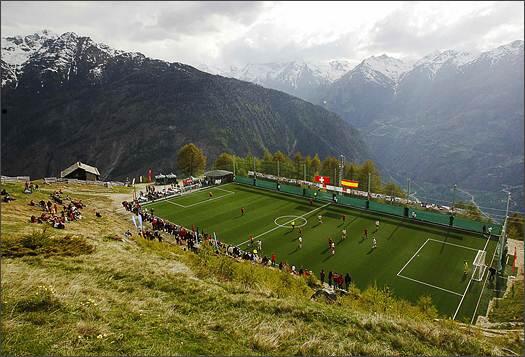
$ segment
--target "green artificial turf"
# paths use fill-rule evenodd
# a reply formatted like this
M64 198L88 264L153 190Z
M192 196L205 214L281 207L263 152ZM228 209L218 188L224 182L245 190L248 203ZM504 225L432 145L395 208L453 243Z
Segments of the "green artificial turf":
M429 295L440 313L452 317L463 299L456 319L471 321L483 284L472 280L469 286L472 263L478 249L483 249L487 240L478 235L465 233L344 207L325 202L314 202L311 206L307 199L237 184L229 184L158 202L145 206L154 209L154 214L175 223L188 227L194 225L201 231L216 234L219 240L248 249L249 234L262 241L262 255L270 256L275 253L278 261L311 270L318 276L321 269L345 274L349 271L355 284L362 289L374 284L380 287L387 287L399 297L415 302L423 295ZM487 247L487 265L492 258L497 241L490 240ZM336 241L336 252L333 256L328 249L328 238ZM302 230L303 247L299 250L298 239L300 225ZM468 262L470 272L465 276L463 272L464 259ZM347 231L347 240L341 240L341 232L344 227ZM372 236L377 239L377 248L372 248ZM375 220L380 220L379 230L375 232ZM296 228L291 230L290 220L295 220ZM363 236L365 227L368 231L368 239ZM318 221L318 214L322 215L322 225ZM245 214L241 216L241 207L245 208ZM341 215L347 216L344 223Z

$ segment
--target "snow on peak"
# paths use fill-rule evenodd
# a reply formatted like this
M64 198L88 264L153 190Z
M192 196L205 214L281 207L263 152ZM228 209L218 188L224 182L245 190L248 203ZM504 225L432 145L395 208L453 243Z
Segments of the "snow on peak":
M362 61L358 67L378 72L390 79L394 82L396 82L400 79L401 75L405 73L411 69L411 66L398 59L384 55L370 57Z
M523 40L517 40L510 43L503 45L491 50L484 52L480 55L480 59L489 59L492 64L496 63L506 56L516 56L520 55L523 56L524 44Z
M424 57L418 61L414 64L414 68L424 68L430 71L430 76L431 78L435 77L436 73L445 65L451 65L457 68L473 62L478 58L478 55L474 53L457 51L458 50L447 50L445 51L435 51Z
M44 42L51 39L52 40L56 39L58 36L54 33L48 30L43 30L27 36L7 36L1 38L1 54L2 58L7 64L18 67L27 61L31 55L40 49Z

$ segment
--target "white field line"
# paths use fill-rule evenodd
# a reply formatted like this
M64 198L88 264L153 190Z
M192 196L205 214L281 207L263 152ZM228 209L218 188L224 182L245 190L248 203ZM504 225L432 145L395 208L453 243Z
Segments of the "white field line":
M471 283L473 278L473 274L472 273L468 284L464 292L456 310L454 314L452 319L455 320L456 317L458 313L465 296Z
M434 239L427 239L429 240L444 244L446 244L463 248L475 251L477 252L479 250L469 247L452 243L442 241Z
M231 194L235 193L235 192L220 188L221 187L215 187L216 191L217 190L223 191L229 193L233 193Z
M306 213L300 216L298 216L282 224L284 226L299 218L303 218L308 215L331 204L331 202L330 202L326 204ZM254 237L253 239L255 239L274 231L277 229L282 228L281 226L277 226L269 230ZM236 247L239 247L245 244L251 240L247 240L237 245Z
M166 202L176 205L183 208L189 208L193 206L211 201L222 198L229 195L234 194L235 194L235 192L223 190L223 191L230 192L228 193L218 197L212 198L210 200L210 198L196 203L188 205L182 205L172 201L168 200Z
M205 186L207 187L203 187L183 192L176 194L178 193L176 193L172 195L159 198L152 201L145 202L140 205L144 206L156 203L174 198L182 197L183 196L192 194L196 192L207 190L208 189L217 188L219 187L209 186ZM222 186L227 186L231 185L231 183L227 183Z
M485 288L486 283L488 279L488 272L485 276L485 279L479 296L474 312L471 321L471 325L472 323L473 325L476 314L483 292ZM496 255L496 249L495 249L493 254L492 259L489 266L492 266L494 259L494 258Z
M400 276L400 274L406 267L414 258L419 252L427 243L430 239L427 239L414 254L406 263L397 274L397 276Z
M185 208L185 206L179 204L171 201L169 200L164 201L173 205L179 206L180 207Z
M424 285L431 287L447 292L458 296L462 296L462 294L449 290L442 288L438 286L434 285L415 279L402 275L398 274L399 277L407 279Z

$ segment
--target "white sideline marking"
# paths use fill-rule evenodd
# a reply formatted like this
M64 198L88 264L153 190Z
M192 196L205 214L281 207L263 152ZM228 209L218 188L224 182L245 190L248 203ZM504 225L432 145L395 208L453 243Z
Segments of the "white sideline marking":
M434 285L415 279L402 275L398 274L398 276L415 282L431 287L447 292L458 296L462 296L462 294L449 290L442 288L438 286Z
M295 220L299 218L303 218L308 215L331 204L331 202L330 202L326 204L306 213L302 215L292 219L282 224L283 225L285 226ZM277 229L282 228L281 226L277 226L269 230L254 237L253 239L255 239L267 234L268 233L272 232ZM236 247L239 247L245 244L251 240L247 240L237 245Z
M468 284L464 292L456 310L454 314L452 319L455 320L456 317L458 313L465 296L471 283L473 278L473 274L472 273Z
M466 246L456 244L442 241L429 238L431 239L426 239L429 240L434 241L439 243L451 245L456 246L462 248L469 249L477 252L479 250Z
M175 202L173 202L169 200L167 200L167 202L178 206L184 208L189 208L196 205L211 201L225 197L232 194L234 194L236 193L232 191L222 190L228 192L228 193L219 197L211 198L193 204L187 205L182 205Z

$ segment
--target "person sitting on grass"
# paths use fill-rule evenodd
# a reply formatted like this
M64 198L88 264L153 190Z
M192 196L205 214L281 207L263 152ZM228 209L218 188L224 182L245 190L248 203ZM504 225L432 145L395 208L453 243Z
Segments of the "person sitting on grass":
M101 218L102 216L97 210L96 212L96 216L97 218Z
M3 197L2 201L3 199L3 202L8 203L11 201L12 201L16 200L13 198L8 194L7 194Z
M7 192L5 189L5 188L1 190L0 195L4 196L9 194Z

